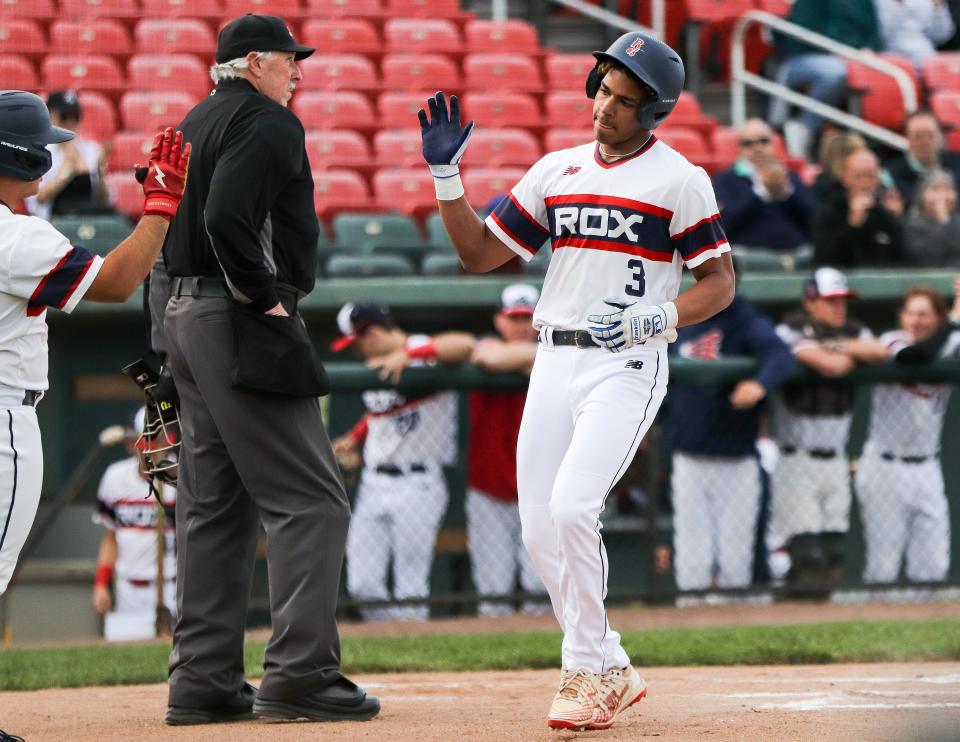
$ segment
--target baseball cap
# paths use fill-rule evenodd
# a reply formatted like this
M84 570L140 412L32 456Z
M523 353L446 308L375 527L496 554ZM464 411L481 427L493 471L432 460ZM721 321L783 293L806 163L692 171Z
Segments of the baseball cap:
M314 48L296 43L292 33L280 17L248 13L232 20L223 27L219 33L216 54L216 63L222 63L244 56L252 51L276 51L295 52L295 60L301 60L314 54Z
M506 316L525 315L532 315L539 298L539 292L534 286L519 283L506 286L501 295L501 313Z
M833 268L825 267L817 270L811 278L807 280L804 289L804 296L809 299L818 298L846 298L859 296L858 294L850 289L846 278L843 273Z
M358 336L374 325L383 326L389 326L393 324L389 309L383 305L364 301L366 302L347 303L339 311L337 317L337 326L342 336L333 342L330 347L332 351L339 352L349 347L354 343Z
M75 118L79 120L82 112L79 100L77 95L74 91L68 90L63 91L55 91L50 93L47 99L46 104L49 111L58 111L62 116Z

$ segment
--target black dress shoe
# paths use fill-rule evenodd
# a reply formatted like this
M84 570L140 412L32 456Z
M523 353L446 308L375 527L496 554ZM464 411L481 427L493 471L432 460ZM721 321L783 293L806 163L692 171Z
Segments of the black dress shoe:
M313 721L328 721L347 720L362 721L371 719L379 713L380 707L379 701L376 697L368 696L364 690L345 677L341 677L337 682L321 690L295 697L281 698L266 698L258 696L253 706L253 712L260 716L273 719L286 720L306 719Z
M168 725L191 725L252 720L257 718L252 709L257 697L257 689L247 682L234 698L220 705L191 707L169 705L165 720Z

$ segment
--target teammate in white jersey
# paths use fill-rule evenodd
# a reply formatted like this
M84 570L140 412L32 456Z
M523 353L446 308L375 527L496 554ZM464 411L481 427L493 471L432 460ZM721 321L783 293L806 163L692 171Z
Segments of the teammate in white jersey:
M458 101L438 93L420 113L424 156L434 175L441 218L464 267L471 272L488 272L518 254L527 261L542 248L552 252L534 319L541 343L533 369L518 441L518 490L523 539L551 598L563 634L561 683L547 717L551 728L609 728L621 711L645 695L645 686L608 622L604 605L608 568L599 519L609 492L630 464L664 397L667 381L666 345L676 337L675 327L700 322L724 308L734 297L734 273L709 176L651 133L672 111L683 86L683 65L678 55L661 41L635 32L620 37L606 52L594 52L598 62L586 81L587 96L593 98L594 142L548 154L530 169L500 206L483 222L464 197L458 166L474 124L460 125ZM683 265L691 269L697 281L679 297L678 291Z
M950 560L950 519L939 452L944 416L953 388L949 384L902 383L876 385L873 393L869 431L855 479L855 486L864 528L866 558L863 579L871 583L888 583L898 580L904 556L906 579L913 581L940 581L946 578ZM906 292L899 316L900 329L885 334L879 339L898 361L927 360L917 356L928 350L929 359L956 356L960 350L960 331L947 322L947 307L941 296L933 288L913 287ZM960 319L960 301L957 297L951 316Z
M71 313L81 299L103 302L126 302L148 273L159 253L170 221L181 199L189 154L189 145L181 151L182 135L170 129L156 137L143 183L145 197L143 215L132 234L103 259L74 244L43 219L15 214L12 209L20 200L37 193L40 177L51 167L51 156L44 145L71 140L73 133L52 125L45 103L37 96L23 91L0 91L0 348L0 482L0 594L4 593L33 521L41 493L43 467L40 434L35 407L48 387L46 310L50 307Z

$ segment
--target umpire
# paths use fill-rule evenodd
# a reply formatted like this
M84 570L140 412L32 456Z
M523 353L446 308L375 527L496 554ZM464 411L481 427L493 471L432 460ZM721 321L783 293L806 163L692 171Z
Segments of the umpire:
M296 305L314 286L318 222L313 205L313 184L302 124L286 106L301 75L297 63L315 50L298 44L280 17L248 14L228 22L220 32L212 75L217 89L184 117L181 127L194 152L181 212L172 224L165 246L166 267L172 281L163 325L169 363L180 395L183 439L177 509L177 622L170 661L168 724L186 725L247 719L257 715L281 719L366 720L378 714L380 704L339 672L340 654L335 612L350 509L322 420L317 397L329 391L325 374L316 360ZM243 659L244 628L260 521L266 532L272 636L266 648L260 692L245 682Z

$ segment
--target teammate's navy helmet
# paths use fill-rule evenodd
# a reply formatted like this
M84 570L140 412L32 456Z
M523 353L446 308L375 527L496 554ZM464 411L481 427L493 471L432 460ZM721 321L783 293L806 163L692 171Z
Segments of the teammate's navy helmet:
M595 98L602 79L599 69L600 64L607 59L619 62L655 94L655 98L637 108L637 117L644 129L655 129L672 112L683 88L685 76L683 63L679 56L671 47L655 38L638 32L630 32L621 36L604 52L592 52L598 63L588 76L586 83L586 93L589 98Z
M74 132L52 125L46 104L40 97L24 91L4 90L0 92L0 173L20 180L31 181L38 179L52 167L52 157L45 144L64 142L74 138Z

